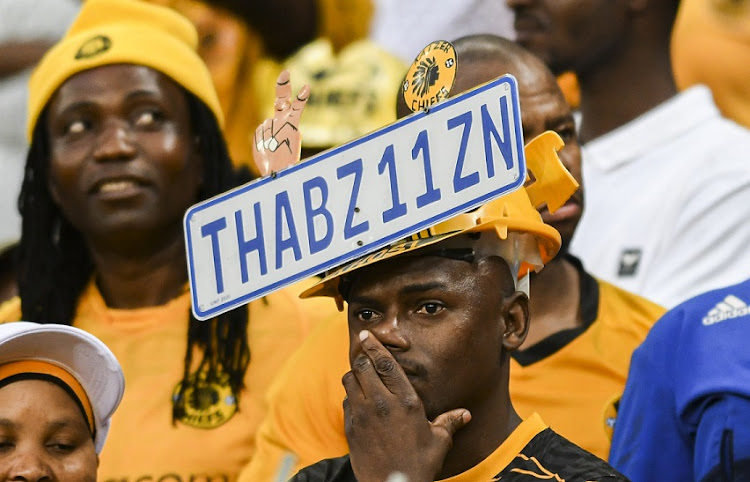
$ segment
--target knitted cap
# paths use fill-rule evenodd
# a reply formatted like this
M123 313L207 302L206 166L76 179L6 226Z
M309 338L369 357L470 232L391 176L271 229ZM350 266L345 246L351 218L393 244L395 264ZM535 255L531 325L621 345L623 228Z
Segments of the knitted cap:
M223 114L207 67L197 53L198 36L194 27L188 20L170 9L135 0L87 0L78 16L65 36L42 59L31 76L29 87L27 138L31 142L34 128L40 114L58 88L74 74L101 66L115 64L133 64L149 67L166 75L200 99L213 111L219 125L223 127Z

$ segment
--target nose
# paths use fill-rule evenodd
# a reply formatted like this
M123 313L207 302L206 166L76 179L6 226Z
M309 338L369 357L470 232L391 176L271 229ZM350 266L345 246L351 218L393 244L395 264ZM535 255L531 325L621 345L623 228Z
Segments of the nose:
M405 351L409 349L410 345L408 337L403 323L400 322L397 314L393 314L383 318L382 320L367 327L370 332L390 351Z
M93 153L96 160L102 161L121 160L125 160L134 156L136 152L135 148L130 137L128 126L125 122L114 119L103 123L101 130L97 137Z
M10 462L10 468L8 472L9 480L23 482L56 482L53 472L45 457L42 449L19 449Z

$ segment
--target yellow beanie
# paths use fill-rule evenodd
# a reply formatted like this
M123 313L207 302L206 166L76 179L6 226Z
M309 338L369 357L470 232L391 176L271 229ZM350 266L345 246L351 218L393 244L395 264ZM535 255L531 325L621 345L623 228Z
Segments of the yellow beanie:
M87 0L77 18L63 39L44 56L31 76L29 90L27 137L31 143L34 128L40 114L55 92L67 79L79 72L106 65L117 64L133 64L147 66L166 75L203 101L213 111L219 125L223 127L223 114L208 69L197 53L198 36L194 27L188 20L170 9L146 3L139 0Z

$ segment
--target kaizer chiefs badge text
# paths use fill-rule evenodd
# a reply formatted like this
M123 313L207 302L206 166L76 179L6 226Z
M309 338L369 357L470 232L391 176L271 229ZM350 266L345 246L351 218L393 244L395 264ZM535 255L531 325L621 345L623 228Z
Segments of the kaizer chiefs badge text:
M455 78L457 59L454 47L449 41L437 41L430 44L422 50L413 63L408 71L402 87L403 95L407 106L413 111L423 110L447 98L453 85Z

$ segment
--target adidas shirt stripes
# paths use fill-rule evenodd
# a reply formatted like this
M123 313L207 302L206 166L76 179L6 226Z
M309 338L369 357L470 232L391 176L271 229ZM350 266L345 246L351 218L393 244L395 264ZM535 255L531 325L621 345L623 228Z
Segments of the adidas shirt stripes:
M636 481L710 481L719 480L750 481L750 308L750 279L737 285L709 292L687 301L667 313L654 326L644 342L633 354L628 380L620 405L609 461L625 475Z

